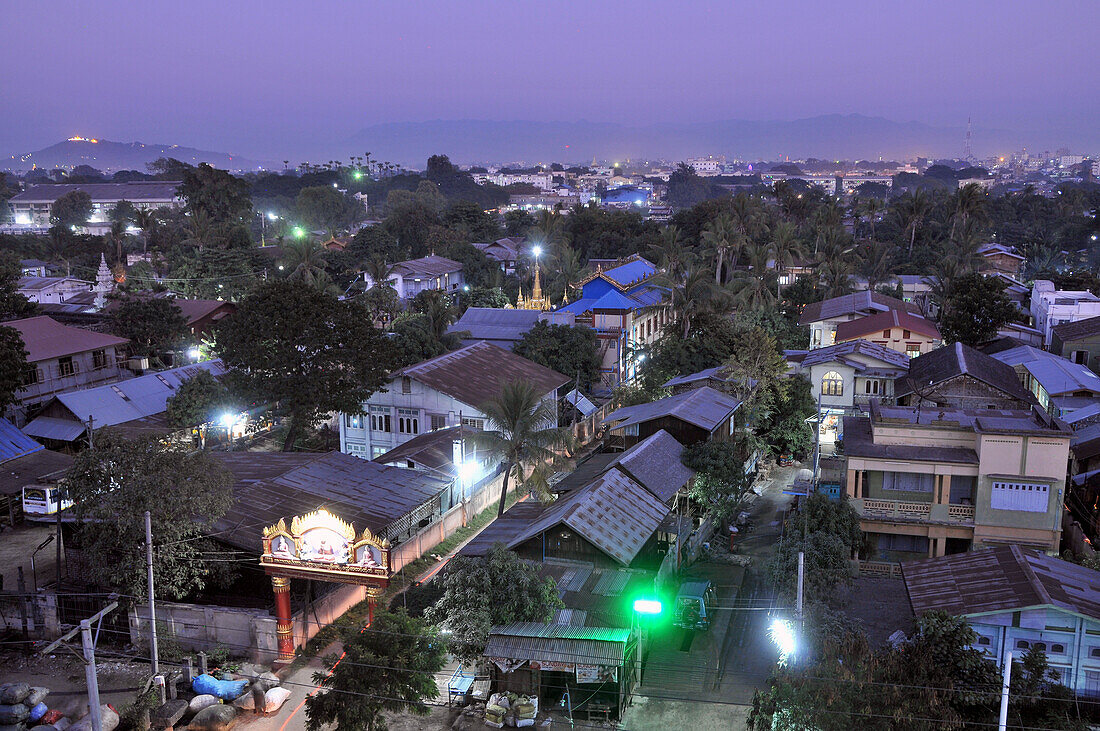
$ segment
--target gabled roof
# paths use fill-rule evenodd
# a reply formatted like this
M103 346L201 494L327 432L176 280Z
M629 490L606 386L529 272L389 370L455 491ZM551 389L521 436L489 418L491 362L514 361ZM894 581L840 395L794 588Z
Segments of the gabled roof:
M625 259L617 260L606 268L601 268L581 281L581 286L598 278L604 279L621 291L628 291L654 277L658 272L657 267L652 263L637 254ZM588 264L602 267L606 260L591 260Z
M953 615L969 616L1007 612L1040 607L1052 607L1100 620L1100 572L1015 545L1009 545L902 564L902 573L915 615L932 610L943 610Z
M56 286L72 283L82 285L89 289L93 286L91 282L84 281L75 277L27 276L23 276L18 280L17 289L22 291L43 290Z
M165 412L167 400L174 396L182 384L203 370L217 377L224 375L226 370L221 360L212 360L152 373L106 385L58 394L54 399L72 415L72 419L42 416L31 421L24 429L28 434L68 442L84 433L88 417L92 416L94 428L117 425L150 417ZM61 439L62 421L68 422L66 434L73 435L68 439Z
M541 397L570 382L570 378L488 342L481 341L408 367L394 374L394 378L408 377L476 408L480 406L499 393L503 384L512 381L527 381L533 385Z
M634 479L665 503L669 502L694 476L696 472L682 463L683 445L671 435L662 429L624 452L610 463L609 468L618 468L624 470Z
M430 255L418 259L408 260L395 264L391 271L404 277L415 276L433 277L461 271L463 265L456 261L440 256Z
M214 526L220 540L247 550L258 550L263 528L296 515L303 515L323 507L354 526L359 531L366 527L376 534L414 509L434 499L448 483L419 471L383 465L338 452L321 454L254 452L218 452L213 454L234 476L234 502L227 513Z
M1018 254L1015 248L1010 246L994 243L987 243L978 247L977 253L984 257L989 257L997 255L1002 255L1011 257L1022 261L1026 258Z
M8 462L44 449L43 445L36 442L18 429L5 419L0 418L0 463Z
M801 357L801 365L804 367L843 360L854 367L859 365L848 358L853 355L861 355L898 369L905 370L909 368L911 359L905 354L882 345L867 340L857 339L826 347L810 350Z
M1058 337L1063 343L1100 335L1100 316L1064 323L1052 327L1052 333Z
M454 454L454 442L461 437L467 444L466 457L472 459L474 448L472 436L476 430L469 427L454 426L420 434L372 460L380 464L391 464L408 460L433 470L449 475L455 475Z
M912 382L934 386L962 375L967 375L1013 398L1030 403L1035 401L1034 397L1022 384L1014 369L1002 362L961 343L955 343L923 354L911 360L908 375L897 378L895 382L895 395L899 397L912 393Z
M836 328L835 341L842 342L858 338L871 333L877 333L897 327L929 337L935 340L940 340L941 336L937 327L930 321L906 311L890 310L838 324Z
M601 422L614 430L664 417L673 417L685 422L712 432L725 422L741 404L735 397L705 386L647 403L617 409Z
M893 310L907 311L919 315L921 310L915 305L880 293L863 290L852 294L845 295L806 305L800 316L799 325L807 325L811 323L847 315L868 314Z
M458 320L449 326L448 332L469 332L468 340L518 341L541 319L542 314L537 310L531 310L507 308L491 308L469 307Z
M620 470L609 470L586 487L564 494L520 534L509 542L509 547L514 548L558 524L565 524L608 556L624 565L629 565L669 513L670 508L654 494Z
M1074 363L1063 357L1025 345L996 353L992 357L1010 366L1022 366L1052 396L1084 391L1100 394L1100 377L1083 365Z
M7 322L2 325L14 328L19 331L28 354L27 361L33 363L112 346L121 346L129 343L127 339L62 324L45 315Z

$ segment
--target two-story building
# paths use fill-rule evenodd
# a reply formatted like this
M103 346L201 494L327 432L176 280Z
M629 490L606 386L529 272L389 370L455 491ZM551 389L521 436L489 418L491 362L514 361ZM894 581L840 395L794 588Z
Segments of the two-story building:
M30 276L22 276L17 283L17 292L36 304L49 304L64 303L74 295L87 293L92 291L92 283L72 277Z
M521 256L522 248L526 240L524 237L506 237L490 243L473 243L472 245L481 251L491 260L498 263L505 274L514 274L516 265Z
M837 326L843 323L883 312L897 310L920 316L920 309L915 303L909 303L876 292L862 291L806 305L800 314L799 325L810 327L810 348L827 347L836 343L835 336Z
M397 263L391 269L387 281L401 299L411 299L421 292L427 290L435 290L447 293L458 293L465 283L462 271L463 265L459 262L440 256L430 255L422 258ZM376 284L368 273L364 273L364 280L368 289Z
M1018 544L1051 553L1058 552L1071 431L1037 410L951 410L923 407L888 407L872 402L868 417L845 417L846 490L868 541L863 558L880 561L900 561L924 556L931 557L1006 544Z
M513 381L524 381L532 384L541 398L553 406L557 414L558 388L572 383L572 379L490 343L479 342L408 367L392 374L385 388L376 392L363 404L360 413L340 415L340 439L342 452L367 459L376 458L424 433L460 425L476 430L486 429L488 416L481 410L483 405L499 393L503 384Z
M891 310L840 323L836 326L834 338L837 344L859 339L878 344L913 358L942 346L942 338L938 329L934 323L910 312L899 310Z
M1054 326L1060 325L1100 316L1100 298L1088 290L1057 290L1050 280L1036 280L1032 287L1030 309L1035 327L1043 334L1044 345L1050 345Z
M1100 697L1100 572L1012 544L992 549L907 563L901 567L910 603L915 615L938 609L966 619L977 635L975 647L1001 667L1009 650L1017 663L1030 648L1043 650L1058 681L1081 697Z
M988 243L978 247L977 252L983 259L980 269L981 273L991 274L998 273L1007 275L1014 278L1018 277L1021 270L1026 260L1014 247L1002 244Z
M742 403L730 394L720 392L707 385L650 402L619 408L609 414L602 422L609 429L609 435L623 447L630 447L663 429L685 446L707 441L730 441L737 430L736 414Z
M140 210L155 210L161 208L179 209L183 206L184 200L177 192L181 181L134 181L122 183L39 184L31 186L9 200L16 226L39 228L51 226L51 210L54 202L66 194L76 191L87 193L91 198L92 212L88 222L92 224L109 222L111 210L124 199Z
M599 265L597 271L581 282L582 294L578 300L560 307L556 312L573 313L577 324L583 324L595 330L599 341L601 364L601 382L596 390L606 392L623 383L630 383L637 375L644 349L654 343L660 336L662 329L671 319L666 307L659 306L666 300L665 290L655 283L658 272L656 266L636 254L606 267Z
M127 339L62 324L45 315L3 323L19 331L27 354L28 367L23 387L15 394L23 411L14 417L18 424L23 424L26 409L41 403L59 393L119 380L130 375L125 366Z

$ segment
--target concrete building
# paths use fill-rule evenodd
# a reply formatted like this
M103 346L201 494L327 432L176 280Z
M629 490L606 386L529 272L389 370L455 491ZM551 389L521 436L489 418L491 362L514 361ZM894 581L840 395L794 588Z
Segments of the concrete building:
M341 452L368 459L376 458L426 432L461 425L477 430L485 429L487 417L479 408L499 393L502 385L510 381L526 381L533 384L542 398L553 405L557 414L558 388L573 382L570 378L487 342L480 342L406 368L393 374L383 390L376 392L363 404L360 414L340 414Z
M1044 345L1050 345L1053 328L1058 325L1100 316L1100 298L1088 291L1070 290L1056 290L1053 282L1046 280L1035 280L1031 296L1031 313L1035 327L1043 333Z
M16 226L37 227L50 227L51 206L57 199L70 192L79 191L88 193L92 201L92 213L88 223L106 223L109 219L110 210L123 200L129 201L136 208L144 210L155 210L161 208L181 208L185 202L177 193L181 181L137 181L124 183L50 184L34 185L12 197L9 201Z
M1080 696L1100 698L1100 572L1014 545L903 564L901 569L914 615L938 609L966 619L977 635L975 647L1001 667L1009 650L1016 661L1033 646L1044 651L1058 682Z
M894 310L904 311L917 316L921 314L918 306L876 292L862 291L806 305L801 314L798 325L810 327L810 349L834 345L836 329L839 324L871 315Z
M17 292L25 296L28 300L37 304L58 304L66 302L71 296L91 292L93 283L72 277L22 276L17 283Z
M703 157L689 158L685 163L694 170L696 174L705 177L717 176L721 174L725 159L720 157L709 156Z
M913 358L940 347L943 340L935 323L903 310L890 310L838 324L836 328L834 338L837 344L857 339L870 341Z
M894 392L899 405L920 406L931 409L948 408L979 409L1029 409L1038 403L1035 397L1023 384L1013 368L992 357L960 343L955 343L910 360L908 373L895 379Z
M437 290L443 292L458 292L465 283L462 271L463 265L459 262L440 256L430 255L422 258L400 262L393 266L387 281L394 289L400 299L411 299L421 292L427 290ZM369 274L364 273L364 280L368 289L376 284Z
M894 562L926 556L932 557L1006 544L1019 544L1054 554L1058 553L1071 431L1035 410L958 410L882 406L872 401L869 416L845 418L846 490L871 547L862 558Z
M665 301L665 290L657 285L658 270L655 265L637 255L604 266L596 263L597 271L581 282L582 292L580 299L559 308L555 313L573 313L577 324L583 324L595 330L600 343L601 383L593 388L600 392L606 392L635 378L640 362L635 353L659 339L663 327L671 320L666 307L654 307Z
M991 355L996 359L1014 368L1023 385L1035 396L1041 406L1053 416L1061 416L1100 401L1100 377L1083 365L1076 364L1060 356L1029 346L1020 346Z

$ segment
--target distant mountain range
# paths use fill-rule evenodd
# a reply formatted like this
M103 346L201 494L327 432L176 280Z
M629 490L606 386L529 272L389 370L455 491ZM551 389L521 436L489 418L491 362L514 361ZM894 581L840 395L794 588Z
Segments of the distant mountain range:
M15 155L0 160L0 170L25 171L35 168L50 169L61 167L70 169L79 165L87 165L103 172L111 173L121 170L135 170L148 173L147 164L163 157L170 157L191 164L206 162L218 168L232 170L254 170L262 165L258 162L227 153L207 151L176 145L116 142L94 138L75 137L34 152Z
M447 153L455 163L496 162L577 162L596 158L601 160L661 158L675 160L711 154L749 160L816 157L823 159L906 159L918 156L939 157L961 157L964 150L965 128L936 127L916 122L900 122L855 114L820 116L790 121L757 121L735 120L630 126L617 123L457 120L378 124L359 131L342 146L342 152L356 154L369 150L375 159L390 160L422 169L429 154ZM981 156L999 154L1021 148L1024 136L1004 130L974 129L974 154Z

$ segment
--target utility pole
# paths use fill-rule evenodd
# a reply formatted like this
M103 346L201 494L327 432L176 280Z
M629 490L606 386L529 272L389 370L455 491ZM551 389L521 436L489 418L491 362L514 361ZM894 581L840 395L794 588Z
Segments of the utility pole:
M86 668L86 682L88 690L90 715L92 731L102 731L102 723L98 685L97 671L94 652L95 642L98 637L98 627L96 638L92 638L91 629L92 622L100 622L103 616L117 608L119 602L113 601L88 619L81 620L79 628L73 629L41 650L38 654L47 655L72 638L79 632L81 636L83 652L83 658ZM72 649L65 645L66 649Z
M797 588L796 609L798 618L800 622L804 622L803 613L804 589L804 552L800 551L798 555L797 582Z
M91 724L93 731L102 731L102 724L100 702L98 686L97 669L95 664L94 645L91 633L91 622L86 619L80 621L80 628L86 668L86 682L88 690Z
M148 586L148 598L151 636L151 649L152 675L156 677L159 673L158 641L156 627L155 608L153 562L153 554L151 520L151 511L145 511L146 560L147 564Z
M1003 679L1001 693L1001 697L998 726L998 731L1006 731L1011 670L1012 666L1012 651L1008 650L1005 654L1005 659L1003 671Z
M87 422L87 438L89 450L94 450L94 445L93 426L94 420L92 415L89 415Z

